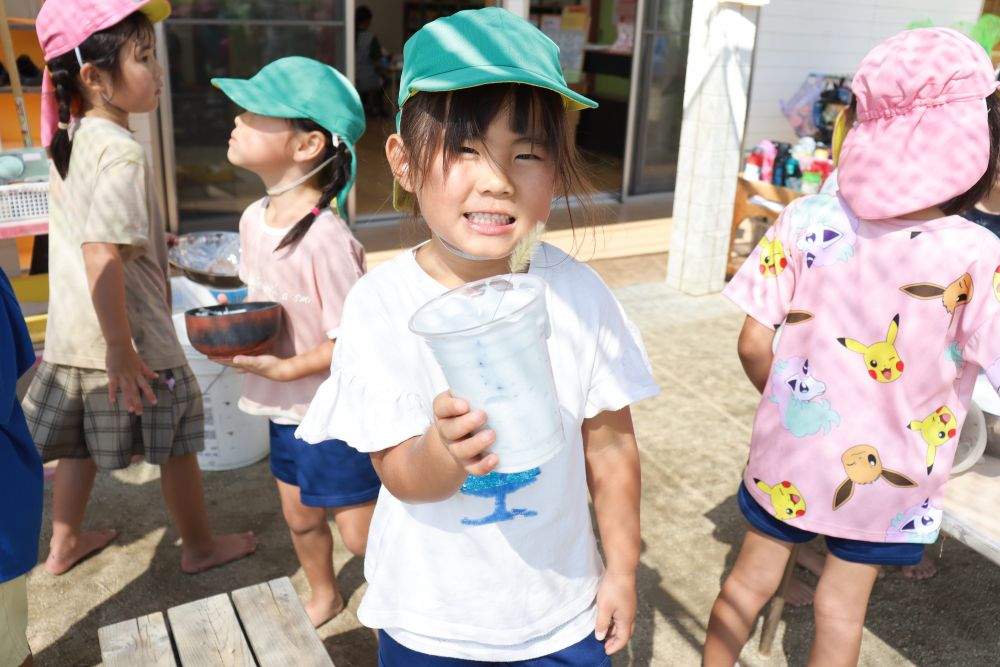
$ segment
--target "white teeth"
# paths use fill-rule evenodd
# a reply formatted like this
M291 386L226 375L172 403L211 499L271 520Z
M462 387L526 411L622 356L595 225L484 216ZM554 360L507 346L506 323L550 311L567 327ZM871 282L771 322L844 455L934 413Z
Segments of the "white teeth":
M510 216L498 214L478 213L467 213L466 216L472 222L483 224L509 224L513 222L513 218Z

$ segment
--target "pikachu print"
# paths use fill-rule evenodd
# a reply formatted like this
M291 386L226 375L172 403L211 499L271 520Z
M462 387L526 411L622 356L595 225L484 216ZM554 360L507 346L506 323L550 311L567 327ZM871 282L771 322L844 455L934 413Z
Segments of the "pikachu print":
M889 383L895 381L903 374L904 364L894 344L899 330L899 317L897 313L892 319L889 325L885 340L867 345L855 339L842 337L837 339L840 344L852 351L863 355L865 366L870 377L880 383Z
M909 423L907 428L920 434L927 446L926 463L928 475L932 472L936 456L937 448L945 444L957 435L957 421L953 412L947 406L941 406L922 420L918 421L914 420Z
M796 486L785 480L771 486L759 479L754 478L755 485L769 496L775 518L784 521L804 516L806 512L806 505L801 493Z
M776 277L786 268L787 264L783 245L777 236L771 241L765 236L758 242L758 247L760 248L759 271L763 277Z

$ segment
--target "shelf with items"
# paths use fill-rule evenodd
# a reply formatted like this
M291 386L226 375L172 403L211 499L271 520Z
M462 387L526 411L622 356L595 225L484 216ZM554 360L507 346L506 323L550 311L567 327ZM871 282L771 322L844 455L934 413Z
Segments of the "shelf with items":
M40 81L44 58L34 30L34 19L7 18L5 5L0 4L0 57L4 70L3 83L8 84L0 88L0 139L9 147L22 144L26 150L7 150L7 162L13 157L21 160L21 172L7 173L7 178L22 178L26 181L0 185L0 261L9 277L27 324L32 341L37 347L44 344L48 302L47 250L48 181L36 182L40 175L35 167L42 167L41 174L47 174L48 169L44 151L29 148L41 144L38 135L33 135L28 118L40 118ZM22 85L25 79L34 86Z

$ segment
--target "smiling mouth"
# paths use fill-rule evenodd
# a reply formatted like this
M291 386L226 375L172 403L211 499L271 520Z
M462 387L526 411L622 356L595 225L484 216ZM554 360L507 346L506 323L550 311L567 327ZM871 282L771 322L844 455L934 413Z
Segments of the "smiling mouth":
M892 373L891 369L883 369L881 373L882 373L883 378L887 380L891 379L892 375Z
M471 224L486 226L503 226L512 224L516 221L514 217L502 214L494 213L486 213L473 212L469 213L465 213L464 216Z

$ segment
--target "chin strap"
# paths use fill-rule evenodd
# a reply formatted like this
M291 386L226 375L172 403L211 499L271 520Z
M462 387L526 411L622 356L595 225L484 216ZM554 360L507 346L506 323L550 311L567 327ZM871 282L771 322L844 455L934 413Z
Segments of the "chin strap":
M270 196L277 196L293 189L297 187L305 182L320 171L331 162L333 161L334 157L330 157L318 165L312 170L289 184L266 190L266 194Z
M437 237L443 247L454 255L467 260L480 262L491 261L495 261L504 258L502 257L484 257L471 255L450 244L442 237L439 234Z

